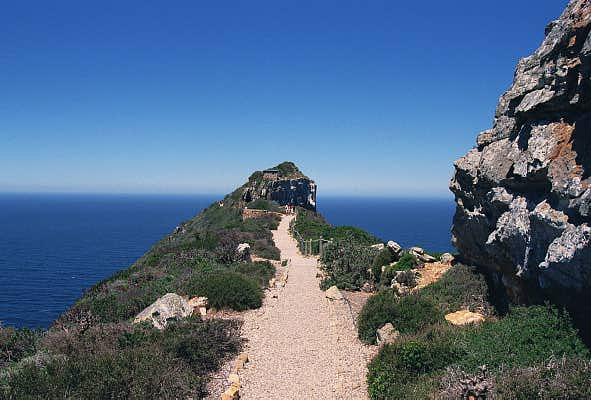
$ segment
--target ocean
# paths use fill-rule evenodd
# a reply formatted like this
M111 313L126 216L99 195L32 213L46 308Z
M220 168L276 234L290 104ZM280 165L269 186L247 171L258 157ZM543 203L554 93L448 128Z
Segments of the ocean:
M83 290L129 266L162 237L173 230L179 223L197 214L200 210L222 197L213 195L72 195L50 194L0 194L0 323L20 327L45 328L82 295ZM420 245L431 251L452 251L449 232L454 208L452 199L401 199L328 197L318 199L318 209L332 224L358 226L385 240L394 240L405 246Z

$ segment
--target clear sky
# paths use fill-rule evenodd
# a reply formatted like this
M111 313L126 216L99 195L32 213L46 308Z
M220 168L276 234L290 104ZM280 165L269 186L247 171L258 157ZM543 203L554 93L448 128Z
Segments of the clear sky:
M0 25L0 191L39 191L175 193L225 193L243 182L250 172L290 159L319 183L319 194L446 196L453 161L474 146L477 132L490 128L498 98L511 83L518 58L531 54L542 42L545 24L561 15L567 0L423 1L324 0L302 1L273 0L215 1L21 1L3 2Z

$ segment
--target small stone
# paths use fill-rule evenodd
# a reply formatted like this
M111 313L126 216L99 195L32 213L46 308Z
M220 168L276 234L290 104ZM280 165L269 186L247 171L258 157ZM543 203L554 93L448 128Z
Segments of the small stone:
M273 278L269 280L269 288L274 288L276 285L276 280L277 279Z
M402 249L402 247L396 242L392 241L388 241L387 243L387 247L393 254L397 256L401 253Z
M231 373L228 378L228 383L232 384L237 383L235 384L240 385L240 382L239 375L235 373Z
M464 310L460 310L456 312L445 315L445 319L454 325L461 326L469 324L479 323L485 320L484 314L477 313L471 312L465 308Z
M452 254L448 253L444 253L441 255L440 262L444 264L448 264L448 265L452 263L454 259L454 257Z
M377 330L376 335L377 344L381 346L381 345L390 344L394 342L399 338L400 334L394 327L391 323L387 323Z
M325 295L325 297L331 300L343 300L343 296L339 289L335 286L331 286L330 288L326 290Z
M221 400L237 400L240 398L239 391L240 386L234 383L221 395Z

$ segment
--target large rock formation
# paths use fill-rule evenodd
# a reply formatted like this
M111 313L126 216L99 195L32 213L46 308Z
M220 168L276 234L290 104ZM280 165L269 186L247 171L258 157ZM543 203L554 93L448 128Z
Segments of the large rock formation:
M477 139L477 146L455 163L455 172L450 187L456 198L457 208L453 223L453 242L464 259L497 272L511 299L520 302L532 301L558 293L582 293L591 289L591 216L590 212L591 192L591 76L591 2L587 0L572 0L561 17L547 26L545 39L536 53L519 61L512 86L501 98L496 111L493 128L480 134Z
M284 162L276 167L263 171L258 171L252 174L247 184L243 187L241 196L246 205L251 202L260 199L272 200L283 206L288 205L298 206L316 211L316 186L314 182L303 174L292 162Z

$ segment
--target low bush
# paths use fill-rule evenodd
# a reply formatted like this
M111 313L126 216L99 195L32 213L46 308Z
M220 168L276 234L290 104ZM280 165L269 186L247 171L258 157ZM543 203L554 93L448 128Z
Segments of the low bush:
M553 358L546 362L530 367L511 368L497 375L494 380L494 387L491 395L491 399L515 399L519 400L538 399L545 400L566 399L591 399L591 361L579 358L563 358Z
M358 334L360 339L366 343L374 344L376 339L376 330L390 321L402 334L415 334L426 327L439 321L443 320L443 314L431 300L415 294L407 296L401 298L397 298L393 291L389 289L384 290L370 298L361 311L358 317Z
M382 271L382 267L388 265L394 261L395 259L392 253L388 248L383 248L378 254L375 258L372 264L372 272L373 278L375 282L379 282L381 278Z
M38 343L42 335L41 330L31 330L26 328L18 329L11 327L4 327L0 325L0 369L12 362L16 362L24 358L32 355L36 352Z
M277 202L260 198L258 199L253 201L249 203L248 203L247 207L250 209L264 210L278 212L281 210L280 206Z
M418 263L416 257L411 254L407 253L404 253L400 258L393 267L395 271L401 271L413 269L417 267Z
M207 296L210 307L221 308L230 308L238 311L242 311L247 309L258 308L262 305L263 292L255 280L246 277L239 273L230 271L218 270L209 273L202 273L196 274L188 278L184 283L181 289L182 293L189 296Z
M232 266L231 270L239 273L253 280L258 283L262 287L268 287L268 281L275 276L276 270L273 264L267 261L256 261L258 262L244 263L239 263Z
M484 275L475 268L460 264L458 264L447 271L442 278L421 290L420 295L432 299L444 313L448 313L457 311L464 308L485 313L489 315L494 313L489 296L489 289Z
M405 399L428 398L430 389L429 385L421 385L416 382L418 377L428 375L441 369L457 360L461 355L461 351L452 346L441 343L430 343L424 340L416 340L404 341L395 345L385 346L369 364L368 381L371 399Z
M320 259L322 267L327 274L327 278L320 284L323 289L335 285L341 289L358 289L371 278L368 270L371 266L374 259L377 254L377 250L365 245L360 245L352 241L335 242L326 247L323 257Z
M503 373L509 368L523 368L534 366L551 358L589 358L589 352L580 339L569 318L568 314L552 306L513 307L504 319L496 320L488 320L478 326L456 327L442 323L432 325L410 340L404 340L384 348L369 366L368 382L372 399L394 398L405 399L417 398L417 388L423 391L418 397L439 397L439 382L445 375L445 367L466 372L469 376L475 374L480 365L486 365L492 376L500 376L503 381ZM419 350L414 349L409 353L408 343L419 343ZM572 381L589 378L584 372ZM527 387L523 385L523 393L529 393Z
M171 323L167 329L160 331L146 324L132 326L126 323L101 325L82 331L52 331L43 341L45 355L34 360L22 362L0 377L0 398L23 398L50 399L69 398L92 399L171 399L192 397L203 398L206 394L205 384L208 374L217 370L223 361L239 351L241 344L238 333L239 325L236 321L216 320L202 322L198 317Z

